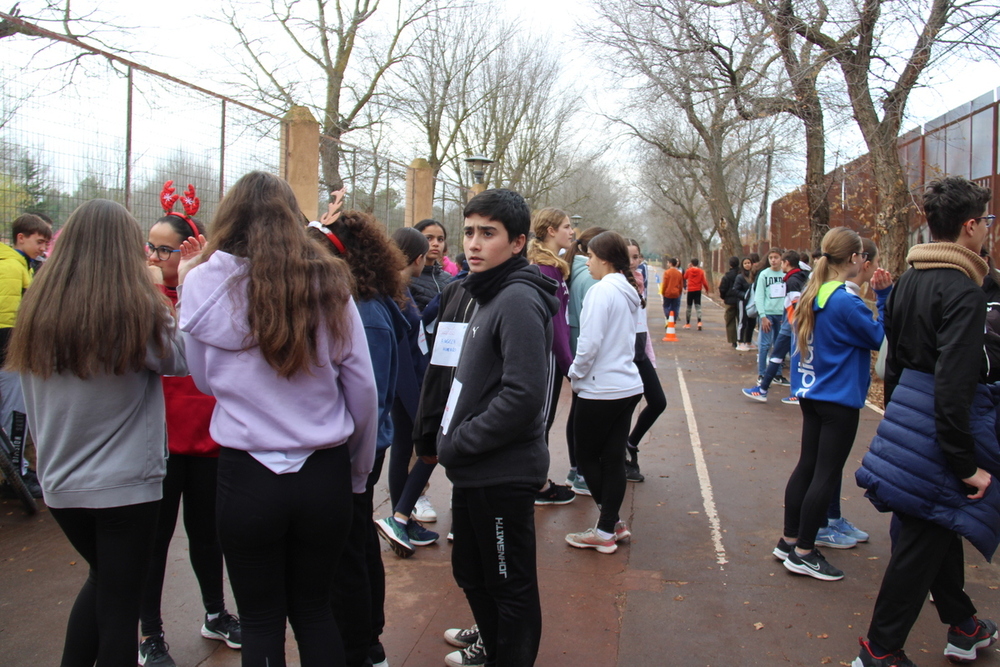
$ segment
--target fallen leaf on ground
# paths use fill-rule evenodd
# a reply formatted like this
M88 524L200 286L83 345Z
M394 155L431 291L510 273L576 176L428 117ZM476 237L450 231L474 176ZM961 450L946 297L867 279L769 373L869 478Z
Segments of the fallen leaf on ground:
M760 622L753 623L753 627L756 629L754 630L759 630L764 628L764 624Z

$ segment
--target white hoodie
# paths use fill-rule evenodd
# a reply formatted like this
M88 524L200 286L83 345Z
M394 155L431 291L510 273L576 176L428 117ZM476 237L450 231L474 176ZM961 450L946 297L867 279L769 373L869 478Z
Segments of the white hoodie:
M612 400L630 397L643 392L643 385L634 360L637 317L641 302L638 293L621 273L612 273L605 276L587 292L584 299L576 355L569 374L573 390L582 398L597 400Z

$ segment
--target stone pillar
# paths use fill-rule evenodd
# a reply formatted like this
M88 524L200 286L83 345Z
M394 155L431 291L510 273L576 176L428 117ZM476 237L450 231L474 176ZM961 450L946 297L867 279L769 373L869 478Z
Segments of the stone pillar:
M477 183L470 186L467 196L467 201L471 200L475 196L483 192L487 189L485 183Z
M292 106L282 120L280 164L279 168L280 174L291 186L295 194L302 212L310 220L318 220L319 186L319 124L305 106Z
M433 169L424 158L416 158L407 169L406 176L406 195L404 215L404 225L410 228L419 221L433 217L433 206L434 186Z

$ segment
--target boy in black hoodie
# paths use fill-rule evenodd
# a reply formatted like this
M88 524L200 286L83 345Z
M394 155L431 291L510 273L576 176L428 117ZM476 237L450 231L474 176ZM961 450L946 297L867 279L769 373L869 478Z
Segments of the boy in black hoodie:
M467 597L485 647L488 665L511 666L533 665L542 632L535 554L534 493L545 483L549 463L542 412L546 389L545 366L552 341L551 318L558 311L555 283L544 276L522 256L530 226L530 211L522 196L508 190L488 190L474 197L465 208L464 245L470 272L463 285L475 300L475 308L467 327L438 438L438 457L453 485L453 574Z

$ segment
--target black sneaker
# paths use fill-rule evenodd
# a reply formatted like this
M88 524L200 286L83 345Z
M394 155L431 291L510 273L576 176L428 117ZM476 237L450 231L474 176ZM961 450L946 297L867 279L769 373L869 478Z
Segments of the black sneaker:
M988 647L998 640L998 626L991 620L981 620L973 617L977 625L976 632L968 636L955 626L950 626L947 635L948 643L943 654L953 662L973 662L976 658L978 649Z
M476 643L479 639L479 635L478 626L474 624L471 628L466 629L460 628L453 628L449 629L444 632L444 638L448 644L461 648L465 648Z
M43 496L43 492L38 479L36 471L29 468L22 476L22 479L34 499L41 499Z
M568 486L558 485L548 479L548 489L536 492L534 505L562 505L570 503L575 499L576 495Z
M639 466L627 461L625 463L626 481L639 483L644 481L644 475L641 474Z
M918 666L907 658L903 650L899 650L895 652L879 656L874 655L868 642L858 639L861 646L859 657L852 662L852 667L916 667Z
M164 639L163 633L151 636L144 640L139 644L138 655L138 665L146 667L176 667L176 664L169 654L168 649L169 648Z
M206 638L225 642L229 648L236 649L241 649L242 637L240 621L237 617L225 611L215 618L209 621L207 613L205 622L201 630L201 635Z
M486 654L484 646L480 638L475 643L466 648L450 653L445 657L445 664L451 667L479 667L486 664Z
M844 573L830 564L826 560L818 550L814 549L808 554L800 556L796 550L791 549L784 563L785 568L794 573L810 576L825 581L835 581L843 579Z
M782 375L780 374L773 377L772 384L780 386L790 386L790 381Z
M377 642L369 648L369 658L373 667L388 667L388 663L384 648L381 642Z
M794 546L787 543L784 538L780 538L772 553L778 560L784 562L788 557L790 552L793 550Z

